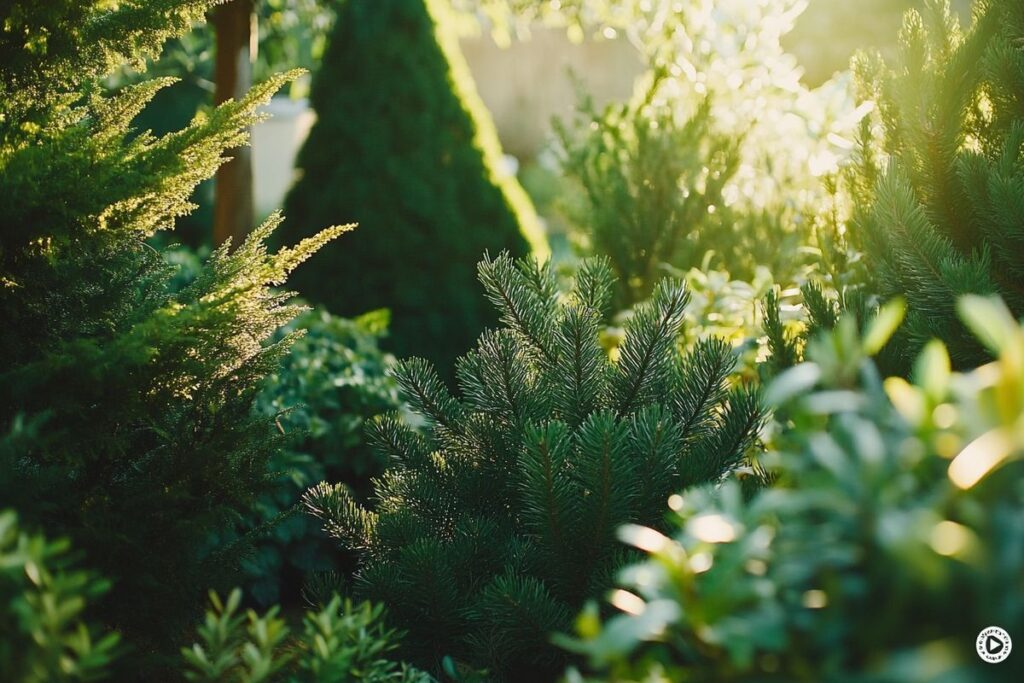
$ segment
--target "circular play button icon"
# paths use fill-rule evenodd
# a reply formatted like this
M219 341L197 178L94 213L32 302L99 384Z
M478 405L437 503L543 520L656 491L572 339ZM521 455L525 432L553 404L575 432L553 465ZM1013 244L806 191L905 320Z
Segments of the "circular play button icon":
M1008 633L1000 627L991 626L982 630L979 634L976 641L976 648L979 656L984 660L990 663L996 663L1004 661L1009 655L1012 648L1012 642Z

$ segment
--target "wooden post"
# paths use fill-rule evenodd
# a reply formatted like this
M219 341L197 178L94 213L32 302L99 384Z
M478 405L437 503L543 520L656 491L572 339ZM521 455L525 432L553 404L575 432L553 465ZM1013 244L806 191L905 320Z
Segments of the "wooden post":
M256 34L253 0L231 0L214 8L212 18L216 37L215 60L215 104L243 97L252 85L252 64L254 59ZM213 239L215 245L220 245L230 237L235 246L254 228L252 157L250 148L245 146L227 151L232 160L221 166L216 175L215 186Z

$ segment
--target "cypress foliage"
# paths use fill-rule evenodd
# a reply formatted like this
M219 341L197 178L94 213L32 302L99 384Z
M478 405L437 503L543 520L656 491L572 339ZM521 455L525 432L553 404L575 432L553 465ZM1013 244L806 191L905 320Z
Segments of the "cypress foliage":
M232 569L236 548L216 548L214 534L231 529L266 482L266 460L276 447L272 420L254 415L251 406L264 376L277 364L292 339L264 343L298 310L270 286L281 285L291 270L342 229L331 229L293 248L269 255L263 243L280 219L274 217L234 250L219 249L193 283L178 293L169 285L173 273L146 240L190 210L189 193L221 164L224 150L245 142L244 129L255 121L254 110L291 76L271 78L240 101L228 103L177 132L160 137L130 130L130 121L168 80L147 81L112 97L104 94L97 80L118 66L156 53L163 39L185 32L213 3L207 0L61 1L4 4L0 19L0 183L5 198L0 213L0 313L6 328L0 340L0 423L15 436L0 454L0 500L18 510L25 525L70 538L88 561L117 586L98 607L108 626L124 630L141 652L167 642L200 604L204 588Z
M323 250L293 283L306 298L344 316L387 306L392 312L391 348L398 356L417 355L431 359L448 378L459 350L467 348L493 318L472 277L477 259L486 249L526 254L529 240L535 250L544 250L531 205L514 179L499 177L500 154L496 137L453 36L446 33L443 4L432 0L348 0L339 7L336 25L312 89L312 101L319 118L297 160L302 176L285 204L290 221L283 233L288 239L306 235L340 220L357 222L363 227L343 244Z
M376 446L393 464L376 482L375 505L364 509L343 485L322 484L306 493L307 506L342 543L363 553L356 583L359 593L385 603L398 626L408 631L409 656L432 668L446 655L505 680L546 680L560 669L562 655L548 643L550 632L566 629L586 598L602 594L625 557L615 542L615 528L629 521L659 526L668 495L691 485L716 481L743 462L756 439L763 416L756 391L729 385L733 350L718 340L704 341L684 357L675 346L689 294L679 284L665 279L630 320L617 362L610 359L599 344L599 324L612 295L608 262L590 261L579 273L575 290L569 298L559 296L551 267L503 256L480 263L479 276L504 326L483 333L476 348L457 362L462 401L452 397L428 362L416 358L401 362L395 372L405 397L426 424L416 433L395 417L380 418L370 430Z
M893 66L879 58L863 57L855 65L866 97L877 101L886 161L868 151L854 168L853 187L858 208L851 233L865 252L874 286L882 297L905 296L909 315L901 336L905 359L913 358L926 341L937 336L945 342L956 367L978 365L990 356L955 317L954 302L965 293L1000 294L1016 316L1024 315L1024 107L1024 5L1014 0L985 0L977 4L974 25L965 34L945 1L930 1L922 13L908 12L900 37L900 55Z

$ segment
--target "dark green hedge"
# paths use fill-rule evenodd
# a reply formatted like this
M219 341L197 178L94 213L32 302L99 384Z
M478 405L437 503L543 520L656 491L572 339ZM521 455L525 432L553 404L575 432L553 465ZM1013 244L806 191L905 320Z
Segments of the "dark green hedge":
M500 155L491 125L478 99L454 39L445 35L439 5L421 0L353 0L340 6L335 29L311 92L318 119L297 161L302 175L287 201L288 221L281 235L288 242L332 224L358 222L360 228L310 262L293 282L303 296L343 316L376 308L389 307L393 315L391 349L400 356L417 355L430 359L450 376L455 357L469 348L485 326L497 322L475 283L475 265L485 250L523 255L528 249L526 234L537 234L532 206L513 178L499 178L495 167Z

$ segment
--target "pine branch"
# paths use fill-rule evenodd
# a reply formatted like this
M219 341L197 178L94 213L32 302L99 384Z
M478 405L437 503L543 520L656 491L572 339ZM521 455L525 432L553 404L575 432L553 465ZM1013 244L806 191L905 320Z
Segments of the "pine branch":
M666 360L668 350L674 345L683 321L683 315L690 295L682 285L664 279L657 287L650 303L641 306L627 325L625 340L621 347L618 371L615 377L616 393L620 398L616 411L621 415L628 415L663 382L668 366Z
M735 358L731 348L724 341L712 338L698 342L676 367L678 390L671 398L673 408L676 418L680 421L681 437L685 443L692 443L703 438L716 427L715 410L721 403L727 393L727 379L735 366Z
M564 312L555 339L559 361L551 370L552 401L561 418L576 428L599 404L607 385L607 355L599 344L599 318L595 310L571 305Z
M727 406L721 418L721 425L719 429L694 445L684 457L681 464L682 485L686 487L715 481L721 477L721 473L730 471L740 465L756 442L766 416L758 389L744 386L729 393Z
M478 275L488 297L500 312L502 322L513 330L522 335L545 362L553 364L558 361L551 348L549 318L545 314L551 311L551 302L542 299L535 283L517 267L508 253L502 253L492 261L487 254L478 267Z
M457 422L463 413L462 406L452 397L432 366L423 359L414 358L400 361L393 370L393 374L413 408L431 420L434 424L442 427L453 435L460 435L462 430Z
M365 510L357 504L346 485L321 483L307 490L303 496L302 502L308 512L322 521L324 531L330 535L343 541L353 548L370 548L378 515Z
M525 526L532 531L540 543L554 559L556 564L568 568L572 563L571 553L578 540L572 537L568 518L572 503L571 498L578 492L568 484L569 462L573 447L573 441L568 426L563 423L552 421L539 426L529 426L525 432L523 456L519 465L521 475L520 490L522 515Z

